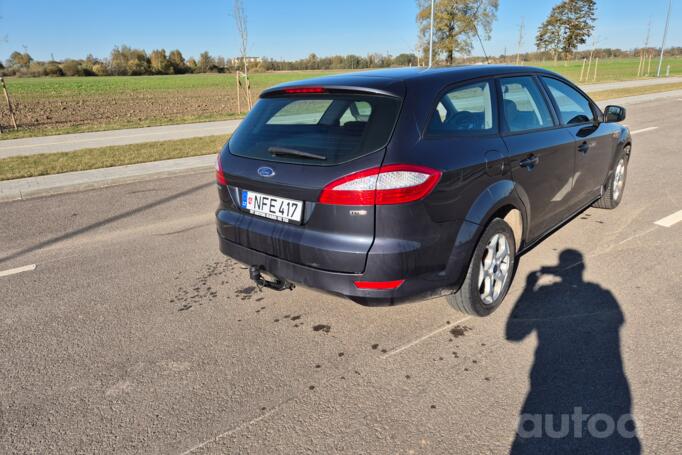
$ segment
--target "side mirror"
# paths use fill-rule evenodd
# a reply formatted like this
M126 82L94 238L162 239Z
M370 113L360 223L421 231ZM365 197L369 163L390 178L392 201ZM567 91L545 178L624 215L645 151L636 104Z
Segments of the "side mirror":
M606 123L620 122L626 119L626 110L624 107L613 105L607 105L604 110L604 118Z

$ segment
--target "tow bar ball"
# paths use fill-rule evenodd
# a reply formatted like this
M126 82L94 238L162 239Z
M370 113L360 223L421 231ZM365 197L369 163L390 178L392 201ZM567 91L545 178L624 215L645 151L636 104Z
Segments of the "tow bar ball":
M263 266L252 265L249 269L250 277L256 284L260 288L269 288L277 291L290 290L294 290L295 285L285 280L270 274L263 275L264 270Z

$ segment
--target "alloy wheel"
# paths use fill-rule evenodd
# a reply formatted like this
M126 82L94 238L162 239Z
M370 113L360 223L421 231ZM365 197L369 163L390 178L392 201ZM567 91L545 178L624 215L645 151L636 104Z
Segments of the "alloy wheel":
M488 305L493 304L499 297L510 276L511 253L508 239L504 234L498 233L491 238L486 246L480 265L480 269L478 282L480 295L483 302Z
M613 199L617 201L619 198L623 189L625 181L625 159L623 156L619 161L614 174L613 187Z

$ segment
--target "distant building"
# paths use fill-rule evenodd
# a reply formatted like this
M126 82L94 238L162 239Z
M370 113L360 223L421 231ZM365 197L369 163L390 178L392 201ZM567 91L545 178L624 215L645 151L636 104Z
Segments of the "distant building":
M252 64L257 64L261 62L263 58L259 57L251 57L247 56L246 59L247 64L251 65ZM242 57L235 57L230 60L231 65L234 66L242 65L243 63Z

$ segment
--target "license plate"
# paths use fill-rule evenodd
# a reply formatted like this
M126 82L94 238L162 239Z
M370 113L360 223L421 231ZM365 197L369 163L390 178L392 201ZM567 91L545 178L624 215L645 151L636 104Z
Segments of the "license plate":
M241 207L252 214L287 223L291 222L300 223L302 218L303 202L244 190L241 194Z

